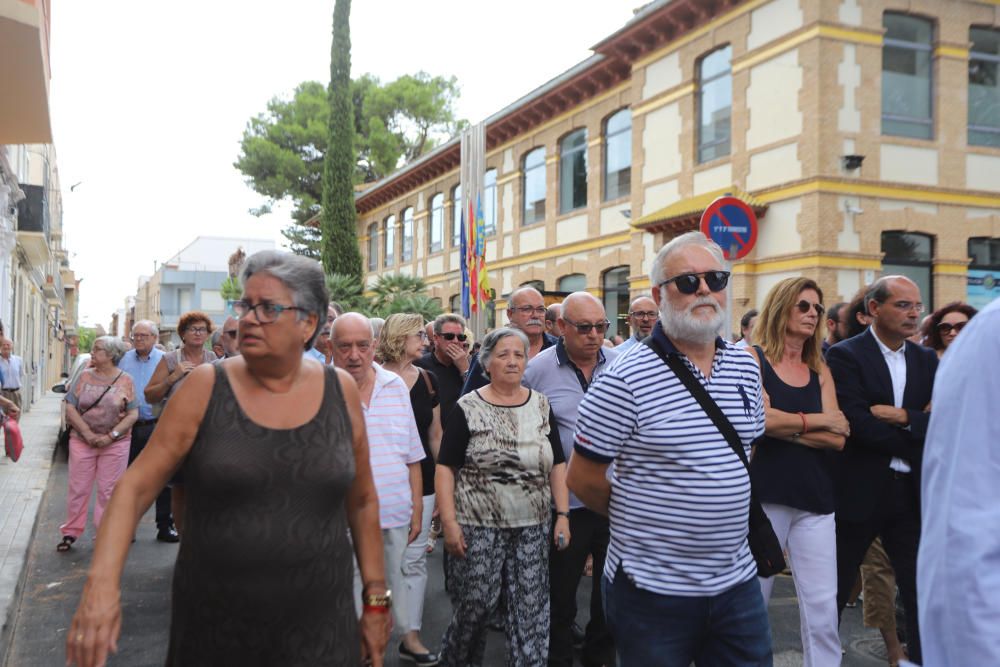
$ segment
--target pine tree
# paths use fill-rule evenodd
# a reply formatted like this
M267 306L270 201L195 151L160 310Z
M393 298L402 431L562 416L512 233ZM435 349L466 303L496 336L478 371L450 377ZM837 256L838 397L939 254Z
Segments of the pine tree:
M355 167L354 138L354 114L351 96L350 61L350 0L336 0L334 9L329 92L329 138L324 163L321 224L322 240L321 255L325 272L362 277L362 260L357 238L356 213L352 180Z

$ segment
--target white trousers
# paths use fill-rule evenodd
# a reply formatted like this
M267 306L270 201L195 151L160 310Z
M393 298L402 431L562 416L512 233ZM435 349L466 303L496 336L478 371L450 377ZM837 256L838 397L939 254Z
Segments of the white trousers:
M426 549L429 539L430 528L435 502L435 494L423 496L423 513L420 533L414 541L406 547L403 559L402 568L406 590L408 627L404 627L402 631L420 631L422 623L422 618L426 588L428 579L427 568L427 553Z
M764 503L763 508L771 522L779 542L787 553L797 595L800 614L800 625L805 667L824 667L841 665L841 648L838 624L837 599L836 534L834 514L816 514L781 505ZM773 586L773 578L759 578L765 605L769 600Z
M409 534L409 525L381 530L382 534L387 587L392 591L392 611L395 628L407 628L408 606L406 588L402 567L403 558ZM355 559L354 578L354 595L356 611L360 619L362 609L362 585L361 574Z

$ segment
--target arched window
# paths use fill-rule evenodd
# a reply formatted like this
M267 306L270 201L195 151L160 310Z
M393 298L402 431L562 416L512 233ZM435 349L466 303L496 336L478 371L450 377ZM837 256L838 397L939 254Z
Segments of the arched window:
M698 143L698 162L702 163L730 154L732 91L731 46L727 45L712 52L703 57L698 64L698 114L699 120Z
M882 270L884 275L902 274L914 281L920 289L921 297L928 312L933 311L933 283L932 279L933 237L924 234L894 231L888 231L881 234L881 249L884 254Z
M497 169L490 169L485 172L484 177L484 185L482 197L482 201L484 222L484 233L487 235L492 235L496 233L497 218Z
M461 306L461 294L454 294L449 301L450 313L461 314L462 311Z
M545 217L546 179L545 170L545 150L543 146L533 150L526 155L523 161L522 191L524 200L523 224L528 225L543 221Z
M429 222L429 240L428 249L430 253L438 252L443 249L444 213L444 197L442 193L436 193L431 200L431 208Z
M934 25L931 21L900 13L886 12L883 16L883 27L885 31L882 54L882 134L928 139L933 138L933 96L932 92L933 42Z
M586 276L581 273L572 273L559 278L557 291L564 292L571 292L582 291L586 289Z
M412 261L413 251L413 207L408 207L403 212L402 234L401 237L402 242L401 257L402 262Z
M374 222L368 226L368 271L372 272L376 270L378 265L378 224Z
M560 209L561 214L587 206L587 132L585 127L572 132L559 141L560 160L559 175L560 187L559 191Z
M395 262L395 227L396 223L394 215L390 215L385 220L383 224L384 266L389 267L394 266Z
M459 249L461 241L462 207L462 198L461 185L456 185L452 191L452 214L451 237L451 246Z
M617 335L627 338L629 334L628 322L629 290L628 276L629 272L629 266L620 266L607 270L602 276L603 298L607 318L611 323L607 337L612 338Z
M626 108L619 111L610 116L605 123L604 150L604 200L607 201L630 195L631 181L632 135L631 131L632 127L631 110Z
M970 40L972 44L969 57L968 78L968 144L1000 147L1000 66L1000 30L973 26L970 30Z

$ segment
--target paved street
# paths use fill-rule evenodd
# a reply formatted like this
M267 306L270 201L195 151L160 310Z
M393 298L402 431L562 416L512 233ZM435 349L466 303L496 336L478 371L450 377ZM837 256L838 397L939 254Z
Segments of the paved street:
M91 531L79 541L68 555L55 552L64 511L67 469L63 461L53 463L28 557L26 579L6 662L7 667L62 665L65 633L80 593L93 546ZM124 619L120 653L111 661L112 665L144 666L161 665L165 656L169 618L169 591L176 546L156 542L152 512L142 522L130 555L123 584ZM790 578L782 577L777 583L771 611L777 666L801 665L797 606ZM882 647L877 632L861 628L859 608L846 611L842 631L848 651L844 664L853 667L884 665L886 661L874 658L868 650ZM425 615L425 640L436 648L450 613L450 605L444 592L441 574L441 544L428 563L432 576ZM487 665L504 665L503 635L494 632L490 637ZM25 482L26 492L32 499L41 497L41 485L36 488ZM580 607L585 610L588 580L580 588ZM48 419L59 419L50 402L43 404ZM388 665L399 665L395 651L390 651ZM32 480L45 472L32 472ZM5 475L14 463L2 469Z

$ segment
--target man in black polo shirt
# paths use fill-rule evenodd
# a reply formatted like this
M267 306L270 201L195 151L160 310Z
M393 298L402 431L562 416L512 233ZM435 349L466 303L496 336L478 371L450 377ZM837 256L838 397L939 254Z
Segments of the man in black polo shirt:
M469 368L469 356L463 345L465 341L465 321L461 316L454 314L442 314L433 321L433 345L428 353L415 362L416 365L435 374L438 381L438 396L440 404L440 415L442 428L447 425L448 416L461 395L465 376Z

